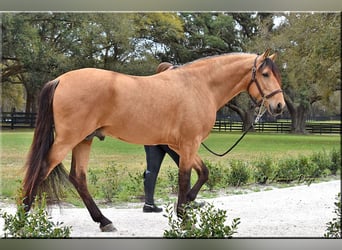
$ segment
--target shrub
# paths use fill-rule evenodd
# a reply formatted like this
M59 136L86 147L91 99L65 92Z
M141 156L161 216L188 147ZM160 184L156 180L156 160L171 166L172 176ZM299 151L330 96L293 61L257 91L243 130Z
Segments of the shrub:
M171 193L176 194L178 193L178 168L168 168L167 171L167 177L170 188Z
M94 185L95 190L95 194L98 194L103 197L106 201L107 202L112 202L113 199L118 192L119 190L119 184L120 177L117 164L114 162L110 162L108 166L104 169L103 173L98 175L93 172L94 171L89 171L89 180L92 185Z
M315 162L310 159L310 157L304 156L300 156L296 161L297 168L299 171L298 181L299 180L308 180L316 178L321 176L322 172L322 171L319 165Z
M208 167L209 171L209 178L207 182L205 183L208 187L210 191L213 191L215 187L220 187L225 185L227 183L224 183L226 178L226 175L225 170L220 164L216 164L211 162L205 159L204 164Z
M266 157L254 163L254 165L255 169L253 173L254 177L256 183L260 184L264 184L273 177L274 165L272 160L270 157Z
M229 185L235 186L239 186L247 183L249 178L250 174L247 163L239 160L232 160L230 164L231 167L228 174L228 178L227 181Z
M5 212L0 212L1 217L4 219L4 237L6 238L10 237L17 238L66 238L70 237L71 230L72 226L62 226L64 222L59 222L55 223L51 221L51 217L49 217L46 208L46 196L47 195L43 194L41 200L34 203L30 212L25 212L24 207L26 206L21 202L17 205L17 209L16 214L12 215Z
M338 193L337 197L336 198L337 202L333 203L335 204L335 208L334 212L336 215L336 217L331 220L333 221L328 222L327 225L326 232L324 235L324 237L329 238L340 238L342 237L341 230L341 225L342 221L341 216L341 193Z
M226 217L226 210L215 209L213 205L208 203L203 207L197 208L191 203L186 205L184 219L178 217L174 219L174 213L172 205L167 206L166 210L168 218L168 224L171 229L164 231L164 237L169 238L231 238L233 234L237 233L237 227L240 223L240 219L238 218L233 219L231 226L225 225Z
M285 182L287 183L297 179L300 175L300 171L298 168L297 161L294 159L290 158L288 159L284 159L279 161L277 166L276 166L274 178L273 180L277 181L278 182Z
M331 163L331 159L328 153L325 152L327 151L323 151L315 153L310 157L310 158L314 166L315 164L316 168L316 171L312 172L308 171L310 172L307 174L311 174L313 178L319 177L325 175L327 175L327 171L328 173L330 169L329 168L332 162Z
M138 196L139 194L143 194L144 190L143 183L143 176L140 171L136 171L138 172L132 173L128 172L129 180L127 184L126 185L128 192L133 196Z
M336 171L341 170L341 154L340 150L338 151L334 148L331 152L330 154L331 162L328 167L328 168L334 176L338 172Z

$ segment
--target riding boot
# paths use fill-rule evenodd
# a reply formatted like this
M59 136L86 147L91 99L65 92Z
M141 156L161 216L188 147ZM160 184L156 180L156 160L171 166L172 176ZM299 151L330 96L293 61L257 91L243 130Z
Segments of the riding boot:
M153 173L147 170L144 173L144 183L145 199L145 203L143 207L143 212L162 212L162 208L157 207L154 203L154 193L156 181L157 176Z

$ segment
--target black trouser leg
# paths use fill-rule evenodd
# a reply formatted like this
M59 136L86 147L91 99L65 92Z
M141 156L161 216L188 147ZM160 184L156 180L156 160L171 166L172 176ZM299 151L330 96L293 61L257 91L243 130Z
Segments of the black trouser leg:
M159 145L155 145L157 146L144 146L144 147L146 154L147 168L145 172L144 173L144 183L145 199L145 203L150 205L154 204L154 193L155 189L156 181L160 168L160 167L165 155L165 151L163 151Z

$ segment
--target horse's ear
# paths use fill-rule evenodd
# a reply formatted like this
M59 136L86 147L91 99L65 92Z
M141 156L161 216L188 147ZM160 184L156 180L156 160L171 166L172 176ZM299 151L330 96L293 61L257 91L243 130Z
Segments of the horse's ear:
M277 57L277 53L275 53L269 56L269 58L273 61L275 61Z
M271 49L269 47L263 54L263 59L265 59L269 56L270 52Z

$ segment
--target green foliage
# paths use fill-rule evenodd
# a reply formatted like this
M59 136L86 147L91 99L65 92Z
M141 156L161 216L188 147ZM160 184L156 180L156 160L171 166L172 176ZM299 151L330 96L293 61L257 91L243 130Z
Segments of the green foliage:
M332 221L328 222L327 225L326 232L324 235L325 238L342 238L341 227L342 220L341 217L341 193L339 192L336 198L337 201L334 203L335 205L334 213L336 214L336 217L333 218Z
M330 155L331 159L331 163L329 164L328 168L331 172L335 176L338 170L341 171L341 153L340 149L338 152L335 148L331 151Z
M276 166L275 171L275 175L274 180L280 182L284 182L288 183L299 178L300 174L298 167L297 169L298 165L296 164L296 160L292 158L287 158L289 159L284 159L280 160Z
M336 149L333 149L330 154L329 154L324 151L314 153L310 156L300 156L297 158L288 158L280 160L275 167L274 176L271 180L279 182L303 181L307 181L310 183L316 178L324 177L328 175L334 171L335 175L338 170L337 164L340 160L340 153L337 152Z
M104 169L103 174L98 174L98 175L94 172L93 171L89 171L89 178L90 184L92 184L93 185L95 189L95 193L104 198L106 202L112 202L114 197L118 192L120 183L120 179L118 167L116 163L114 162L110 162L108 166Z
M272 178L273 177L274 165L274 164L271 158L269 157L265 157L255 162L254 165L255 169L253 173L254 178L257 184L266 184L268 180Z
M0 212L1 217L4 219L4 238L9 238L66 238L70 237L72 226L62 226L63 222L54 223L46 210L46 196L44 193L40 201L36 201L33 205L33 207L30 212L26 213L24 209L25 205L21 202L17 205L17 209L16 214L12 215L6 212Z
M207 204L203 207L199 208L192 204L194 203L190 203L185 206L185 211L184 220L178 217L174 218L173 206L169 205L166 209L168 220L168 224L171 230L164 230L164 237L169 238L232 238L232 235L237 232L237 228L240 223L240 219L236 218L232 220L232 224L230 226L225 224L226 220L226 211L219 209L215 209L212 204Z
M215 187L216 188L220 188L224 187L226 183L227 173L228 172L227 168L225 168L220 164L219 163L217 164L208 160L205 160L204 163L208 168L209 170L209 177L207 182L205 183L208 187L210 191L213 191Z
M250 174L248 167L248 163L245 162L240 160L232 160L230 164L230 168L227 181L229 185L235 186L239 186L247 183L249 178Z
M178 167L177 169L173 168L168 168L167 171L167 180L169 184L171 193L176 194L178 193Z

